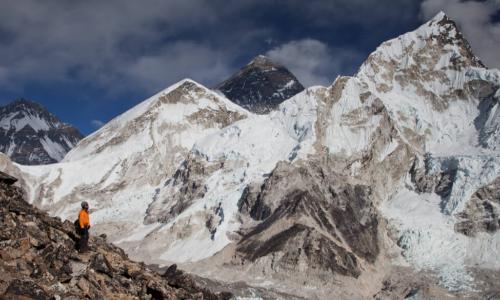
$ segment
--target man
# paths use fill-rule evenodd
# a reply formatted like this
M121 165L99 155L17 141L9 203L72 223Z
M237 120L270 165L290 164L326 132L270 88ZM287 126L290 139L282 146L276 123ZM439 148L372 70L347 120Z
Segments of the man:
M80 253L85 253L88 249L89 232L90 224L89 215L88 211L89 207L88 202L84 201L81 204L82 209L80 210L79 217L78 219L81 233L81 236L78 249Z

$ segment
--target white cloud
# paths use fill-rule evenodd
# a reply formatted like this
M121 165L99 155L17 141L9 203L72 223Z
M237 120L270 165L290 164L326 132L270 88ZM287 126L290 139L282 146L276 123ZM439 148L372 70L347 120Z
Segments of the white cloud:
M91 120L91 122L90 122L93 127L97 129L98 129L104 125L106 123L100 120Z
M351 49L335 48L328 47L326 44L314 39L303 39L301 40L295 40L279 46L268 51L266 55L272 59L284 65L295 75L304 86L321 85L327 85L331 84L337 75L351 75L352 71L352 66L356 64L361 55L356 51Z
M493 23L492 16L500 10L500 0L491 0L479 2L475 1L447 0L425 0L421 5L421 12L424 20L429 19L439 11L443 11L458 24L464 36L469 42L474 52L483 62L488 67L500 68L500 23Z

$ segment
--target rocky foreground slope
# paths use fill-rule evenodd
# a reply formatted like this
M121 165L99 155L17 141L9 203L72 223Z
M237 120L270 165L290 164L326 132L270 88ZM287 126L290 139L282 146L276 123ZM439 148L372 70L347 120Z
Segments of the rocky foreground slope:
M62 122L55 116L40 105L31 101L20 99L0 108L0 151L6 154L15 162L26 165L37 165L54 163L62 160L66 153L74 147L84 136L74 127L68 124Z
M207 290L198 288L190 276L174 268L169 268L163 276L149 270L144 264L131 261L122 250L106 242L105 236L93 237L90 242L91 248L90 253L80 254L74 248L78 237L71 222L51 217L24 201L22 189L11 185L15 180L0 171L0 299L80 299L84 298L97 299L230 299L230 293L214 294Z

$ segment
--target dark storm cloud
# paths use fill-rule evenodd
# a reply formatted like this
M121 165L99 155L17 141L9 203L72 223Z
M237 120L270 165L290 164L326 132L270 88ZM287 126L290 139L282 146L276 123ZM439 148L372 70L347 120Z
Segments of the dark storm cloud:
M350 71L354 67L339 62L339 58L345 58L354 64L360 64L361 57L354 61L348 57L359 56L359 50L352 46L331 45L337 43L345 44L357 39L348 32L341 32L347 23L354 27L380 23L389 19L411 18L411 7L415 5L415 1L401 1L388 7L392 1L378 1L377 5L363 1L222 1L194 0L172 1L121 1L117 0L99 1L66 1L8 0L2 2L0 12L0 86L4 89L21 89L29 82L60 84L78 82L91 86L106 87L107 92L115 93L132 88L154 91L185 77L189 77L210 85L222 79L253 56L270 50L279 59L279 53L313 40L326 48L311 57L296 56L290 67L295 68L307 84L330 82L339 72ZM376 37L369 36L357 41L357 48Z
M192 26L201 26L212 21L214 15L212 9L201 1L149 1L147 6L144 2L136 1L3 1L0 11L0 26L3 36L11 37L0 46L0 83L8 87L14 87L25 81L63 82L70 80L82 80L103 85L117 84L134 71L141 59L159 51L164 51L164 40ZM150 78L134 77L140 86ZM178 42L168 44L175 48ZM209 46L199 45L200 50ZM133 47L128 41L135 41Z
M500 68L500 20L495 20L494 16L498 15L500 11L500 0L479 1L442 0L427 0L422 3L422 15L423 19L427 19L438 12L443 11L451 18L457 22L461 30L466 38L470 43L476 55L489 67Z

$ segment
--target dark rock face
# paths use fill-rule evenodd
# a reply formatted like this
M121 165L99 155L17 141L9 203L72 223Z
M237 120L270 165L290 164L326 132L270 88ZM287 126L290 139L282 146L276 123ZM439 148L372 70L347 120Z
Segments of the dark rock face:
M455 229L456 231L468 236L473 236L479 232L486 232L493 233L500 229L500 210L497 208L500 207L500 177L498 177L490 184L481 188L475 192L467 203L466 209L458 215L460 221L455 224Z
M143 264L130 261L127 256L121 249L106 242L104 237L90 237L91 252L79 255L75 248L78 237L70 221L61 222L58 218L53 218L23 201L23 190L0 181L0 299L80 299L84 298L97 299L229 299L230 295L215 294L205 289L199 288L189 275L179 271L164 277L150 270Z
M14 161L21 164L30 165L48 164L60 161L68 151L72 149L84 136L75 128L68 124L62 123L59 119L37 103L25 100L18 100L0 108L0 151L6 154Z
M229 78L215 87L215 89L220 90L228 99L252 112L264 114L276 108L280 103L289 98L304 90L303 86L292 73L283 66L273 62L268 58L264 56L258 56L247 65Z
M239 203L240 212L249 214L253 219L263 221L244 235L236 250L246 259L253 261L266 256L273 257L273 268L296 269L300 261L311 268L356 277L361 273L359 261L374 262L379 252L378 239L378 218L371 200L371 190L366 186L348 183L326 166L311 162L306 166L298 167L285 163L280 163L257 193L249 188Z
M172 178L167 181L164 186L168 191L165 193L166 197L156 199L149 205L145 219L146 223L160 222L167 223L185 210L193 203L194 199L198 199L203 197L207 190L203 179L221 166L216 165L214 166L206 166L197 157L188 157L181 166L175 173ZM174 189L179 189L180 193L168 192ZM161 197L162 195L156 196Z
M458 167L458 160L454 158L449 158L442 163L443 170L441 172L434 174L430 174L429 162L431 158L430 154L426 154L423 163L416 157L410 170L409 173L416 192L421 193L435 193L442 198L442 206L443 208L448 200L455 181Z
M435 279L421 272L416 272L404 267L397 267L393 272L384 278L380 291L373 295L373 299L377 300L394 299L454 299L455 297L447 298L450 297L449 291L446 291L437 286Z
M16 178L5 173L0 171L0 182L4 183L8 185L11 185L17 182L17 178Z
M336 273L347 276L358 277L361 273L356 256L313 228L300 224L294 224L293 226L272 236L267 240L260 242L256 240L244 241L239 249L240 252L247 253L247 258L253 261L261 257L272 256L279 252L284 252L283 256L273 260L271 268L275 268L288 269L292 270L296 268L299 261L304 260L313 268L318 268L327 272Z

